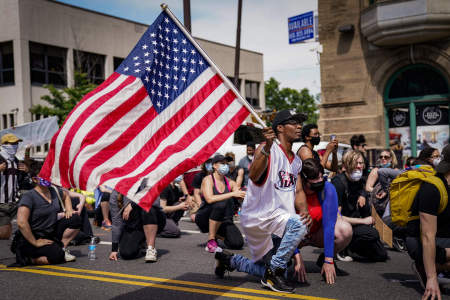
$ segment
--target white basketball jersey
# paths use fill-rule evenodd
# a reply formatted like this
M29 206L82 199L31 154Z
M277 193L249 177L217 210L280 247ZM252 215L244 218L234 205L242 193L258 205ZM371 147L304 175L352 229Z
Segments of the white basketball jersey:
M270 151L269 164L266 180L259 186L249 179L246 196L243 202L241 212L241 224L249 245L253 260L256 261L262 258L273 246L271 236L273 234L282 237L287 222L290 216L296 214L295 209L295 194L297 179L302 167L301 159L295 154L292 160L289 161L287 154L280 144L273 143Z

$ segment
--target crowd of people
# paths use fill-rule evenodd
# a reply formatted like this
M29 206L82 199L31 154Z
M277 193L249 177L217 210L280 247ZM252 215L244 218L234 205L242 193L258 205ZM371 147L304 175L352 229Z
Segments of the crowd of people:
M156 238L180 238L179 222L184 215L197 225L200 231L207 234L205 250L213 254L217 262L215 274L222 279L226 272L239 271L259 277L262 285L274 291L292 293L294 289L293 281L304 282L308 279L301 249L307 245L323 249L316 262L327 284L335 284L338 274L346 273L337 267L336 261L349 262L355 260L382 262L388 259L387 246L374 226L374 211L393 231L392 245L396 250L407 252L413 261L412 266L425 290L424 297L440 295L437 273L450 271L450 207L448 203L450 176L450 144L444 147L441 154L438 149L424 148L417 158L409 157L404 165L399 161L398 148L380 150L376 164L370 167L364 135L354 135L350 141L351 147L338 159L339 142L334 135L321 154L313 148L320 143L321 136L316 124L302 125L307 116L284 110L276 114L272 126L263 129L264 141L257 146L253 143L248 143L246 156L237 163L234 153L216 154L202 164L197 172L189 172L179 176L167 186L148 212L120 193L102 185L95 191L94 224L113 235L109 260L144 258L145 262L157 262ZM84 195L55 186L39 176L40 164L26 156L23 162L15 157L20 139L11 133L1 137L0 158L0 239L12 239L11 249L16 255L16 266L35 264L56 264L76 260L67 247L99 239L93 235ZM245 246L250 250L251 258L224 249L241 249ZM304 143L295 154L292 149L293 144L301 139ZM16 216L18 229L13 233L11 222ZM240 217L240 228L233 222ZM404 210L408 214L402 219Z

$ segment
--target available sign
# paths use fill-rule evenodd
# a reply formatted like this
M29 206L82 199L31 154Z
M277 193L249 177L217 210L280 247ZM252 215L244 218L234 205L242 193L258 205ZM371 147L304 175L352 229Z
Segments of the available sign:
M312 11L306 13L289 18L288 17L289 39L289 43L291 44L314 38L314 15Z

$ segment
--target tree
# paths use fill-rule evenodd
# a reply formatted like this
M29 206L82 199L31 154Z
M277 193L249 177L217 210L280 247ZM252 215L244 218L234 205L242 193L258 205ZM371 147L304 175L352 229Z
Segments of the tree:
M316 101L320 99L320 95L319 94L315 97L309 93L309 91L306 87L299 91L291 88L284 88L280 89L280 83L275 78L271 77L268 81L265 82L265 87L266 107L269 109L278 111L286 109L293 109L297 112L301 112L307 115L308 117L307 123L317 123L319 115L317 111L318 109Z
M42 96L41 99L47 102L51 106L46 106L38 104L31 107L29 111L33 114L39 114L45 116L57 116L60 127L72 109L76 106L83 96L94 89L96 85L91 83L88 79L87 74L76 72L74 74L75 86L63 88L62 90L56 88L52 85L45 85L51 94Z

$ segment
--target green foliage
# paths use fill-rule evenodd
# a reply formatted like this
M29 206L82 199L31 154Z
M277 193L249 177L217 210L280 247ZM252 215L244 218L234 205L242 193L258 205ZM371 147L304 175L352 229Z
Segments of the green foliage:
M316 95L315 97L309 93L309 89L305 88L299 91L291 88L284 88L280 89L280 83L272 77L267 81L265 82L265 86L266 108L269 109L278 111L286 109L293 109L297 112L306 114L308 117L307 123L317 123L318 117L319 117L317 103L320 99L320 94Z
M30 108L30 112L33 114L39 114L45 116L57 116L60 127L69 113L78 103L82 99L84 95L93 90L97 85L90 83L87 74L76 72L74 74L75 87L67 87L59 90L52 85L45 85L44 87L48 89L50 94L42 96L41 99L47 102L50 106L35 105Z

